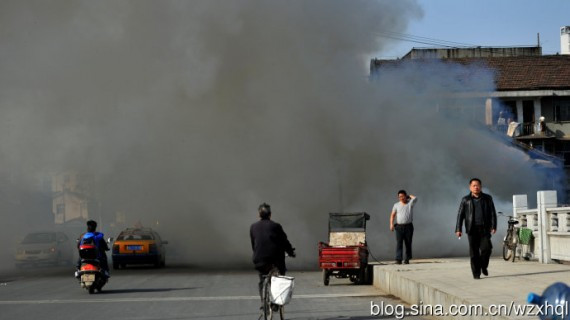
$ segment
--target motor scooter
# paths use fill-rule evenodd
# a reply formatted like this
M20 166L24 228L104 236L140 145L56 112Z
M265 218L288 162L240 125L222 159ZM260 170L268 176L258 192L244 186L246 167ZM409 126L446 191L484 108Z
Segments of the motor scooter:
M93 244L80 244L79 247L80 265L79 269L75 273L76 278L79 280L81 287L87 289L89 294L93 294L97 289L97 292L101 292L103 287L107 282L109 277L101 267L101 263L97 257L97 247ZM109 241L113 241L110 238Z

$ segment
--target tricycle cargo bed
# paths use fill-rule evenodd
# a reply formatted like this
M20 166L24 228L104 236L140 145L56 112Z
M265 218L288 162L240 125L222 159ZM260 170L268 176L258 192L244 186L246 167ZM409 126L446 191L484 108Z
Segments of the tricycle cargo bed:
M331 247L324 243L319 243L319 262L320 268L326 269L335 268L333 269L344 268L360 268L362 265L367 263L368 253L366 247L362 245L356 246L340 246Z
M365 232L329 232L329 246L357 246L366 243L366 239Z

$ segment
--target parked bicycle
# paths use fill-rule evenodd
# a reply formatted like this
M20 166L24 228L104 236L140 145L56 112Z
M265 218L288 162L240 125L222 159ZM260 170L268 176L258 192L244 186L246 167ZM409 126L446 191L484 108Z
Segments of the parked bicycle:
M508 218L508 229L503 241L503 259L508 262L512 257L512 262L514 262L516 255L516 249L519 242L519 238L518 234L519 232L519 228L515 227L519 222L516 217L512 216L507 216L500 212L498 214L507 218Z

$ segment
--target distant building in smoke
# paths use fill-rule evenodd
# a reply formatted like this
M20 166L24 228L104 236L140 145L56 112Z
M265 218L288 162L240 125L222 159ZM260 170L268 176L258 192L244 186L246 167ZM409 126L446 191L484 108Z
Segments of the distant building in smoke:
M466 58L476 58L499 57L532 56L542 56L542 48L538 46L499 47L478 47L445 48L413 48L401 59L443 59Z
M91 180L88 176L82 175L72 170L52 175L52 211L54 215L54 220L55 224L64 224L74 222L83 222L89 219L91 215L97 211L96 206L98 202L91 198L90 191Z
M450 92L454 98L479 99L481 110L472 113L478 120L499 133L505 133L512 137L514 143L528 152L530 156L544 163L549 162L555 165L564 165L566 176L570 178L570 55L540 55L540 47L516 47L511 50L507 48L485 48L437 49L413 49L400 60L384 60L372 59L370 66L370 77L374 78L387 68L393 68L410 65L433 63L434 59L445 64L457 64L487 69L494 75L495 90L484 92ZM566 181L567 195L566 199L570 199L570 181ZM460 105L456 105L457 112L465 112Z

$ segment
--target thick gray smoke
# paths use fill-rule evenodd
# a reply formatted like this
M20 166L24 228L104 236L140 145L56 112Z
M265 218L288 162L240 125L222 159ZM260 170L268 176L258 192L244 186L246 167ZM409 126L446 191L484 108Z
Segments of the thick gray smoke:
M328 211L368 211L372 216L369 227L369 242L376 257L392 257L394 240L388 229L388 217L398 189L404 188L419 197L416 215L416 257L463 253L467 249L452 238L455 212L460 196L467 193L467 180L478 175L498 201L509 202L512 194L534 191L544 183L544 176L532 170L521 152L511 149L461 118L448 118L442 110L455 103L473 114L482 107L442 98L453 89L492 89L492 76L482 71L471 82L456 83L454 74L474 73L469 68L436 64L424 68L412 67L387 71L374 81L369 81L366 60L392 43L376 36L380 30L405 30L408 20L421 17L421 10L414 1L66 1L45 3L41 1L1 1L0 6L0 147L2 186L2 256L8 256L14 243L28 231L53 223L51 203L36 181L53 173L72 169L93 177L92 194L101 202L101 211L92 218L102 221L102 231L116 236L116 212L123 212L128 226L140 221L143 225L155 227L169 243L171 257L190 264L214 266L250 266L249 225L257 219L256 207L263 201L272 204L274 220L281 222L298 252L298 260L290 262L292 267L316 267L317 241L327 239Z

